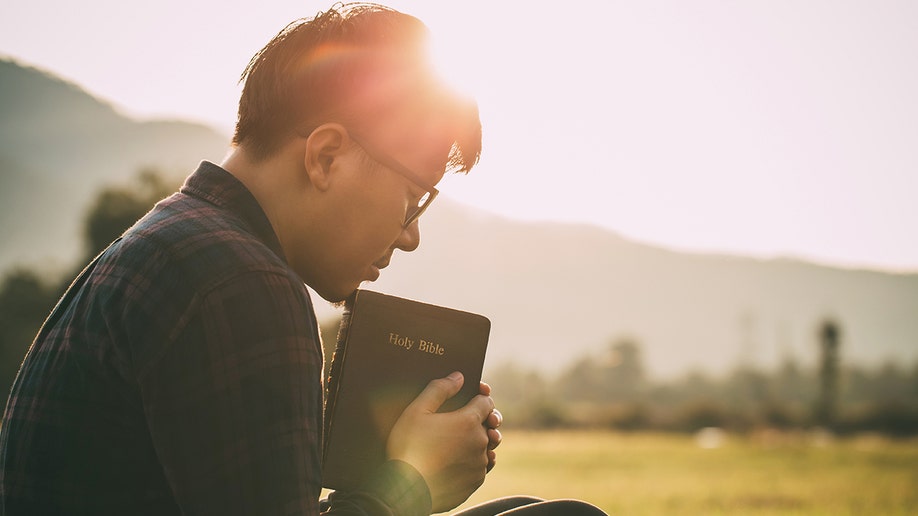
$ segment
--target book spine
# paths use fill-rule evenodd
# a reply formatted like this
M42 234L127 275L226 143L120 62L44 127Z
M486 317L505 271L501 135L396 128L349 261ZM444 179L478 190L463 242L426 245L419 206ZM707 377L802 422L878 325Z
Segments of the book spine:
M331 365L326 383L326 400L323 425L323 462L325 457L331 425L334 419L335 404L340 383L343 363L347 350L347 345L351 323L354 313L354 303L356 296L356 292L346 302L338 332Z

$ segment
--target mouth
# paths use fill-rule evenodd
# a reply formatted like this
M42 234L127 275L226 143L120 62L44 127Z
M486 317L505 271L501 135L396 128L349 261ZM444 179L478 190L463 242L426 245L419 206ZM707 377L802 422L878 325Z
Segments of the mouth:
M391 255L386 255L372 264L377 270L381 270L388 266L391 260Z
M368 278L368 281L375 281L379 278L381 270L388 266L390 262L391 256L385 256L379 260L371 265L370 270L370 278Z

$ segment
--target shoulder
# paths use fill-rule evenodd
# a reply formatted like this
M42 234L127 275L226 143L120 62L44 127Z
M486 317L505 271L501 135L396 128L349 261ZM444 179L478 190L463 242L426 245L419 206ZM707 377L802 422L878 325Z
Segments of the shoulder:
M208 294L230 284L249 285L259 282L284 285L290 300L303 307L311 307L308 291L299 277L273 247L256 233L245 219L233 212L192 196L176 194L160 203L103 253L96 266L90 281L95 292L109 309L115 309L123 321L134 321L145 327L154 319L164 326L177 327L189 318Z
M188 286L205 290L230 277L260 272L273 275L288 276L293 281L299 281L282 256L262 237L256 233L246 219L227 209L188 195L176 194L160 203L123 236L114 252L119 259L143 267L156 275L177 276Z
M189 331L195 332L206 313L215 313L220 307L224 319L235 318L256 306L285 306L309 319L312 311L312 302L303 282L269 244L259 237L245 220L231 211L193 197L176 194L158 205L129 230L100 257L91 280L97 299L108 312L114 311L119 330L130 345L138 371L143 370L167 349L170 342ZM309 335L309 328L304 327L296 330Z

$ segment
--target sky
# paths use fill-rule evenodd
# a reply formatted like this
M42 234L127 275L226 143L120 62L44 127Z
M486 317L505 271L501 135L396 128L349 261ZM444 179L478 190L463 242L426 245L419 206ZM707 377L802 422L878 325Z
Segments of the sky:
M684 251L803 259L836 266L918 273L918 1L783 0L757 1L677 0L560 2L453 0L394 0L386 4L418 17L431 29L433 52L446 77L478 99L484 130L482 161L468 177L451 178L442 185L442 193L466 204L516 219L596 224L638 241ZM239 75L252 55L289 22L327 8L331 3L302 0L251 1L177 0L138 3L115 0L6 0L0 22L0 54L60 75L136 118L180 118L209 124L229 134L235 120Z

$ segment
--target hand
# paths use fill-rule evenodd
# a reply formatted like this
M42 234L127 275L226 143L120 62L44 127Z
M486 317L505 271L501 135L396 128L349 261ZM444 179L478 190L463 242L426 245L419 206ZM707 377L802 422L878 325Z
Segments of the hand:
M442 512L453 508L467 499L483 482L490 463L492 439L483 423L489 418L494 408L494 404L490 396L482 394L475 397L463 407L453 412L436 413L440 406L459 391L463 382L461 373L454 373L447 377L431 381L422 393L408 406L394 425L387 444L388 458L408 462L423 476L428 485L433 503L433 512Z
M500 411L495 408L490 413L484 423L488 434L489 442L487 454L488 458L488 473L492 470L496 463L496 454L495 450L502 440L501 432L497 429L502 425L502 415ZM480 386L480 394L490 397L491 391L491 387L487 384L481 381Z

